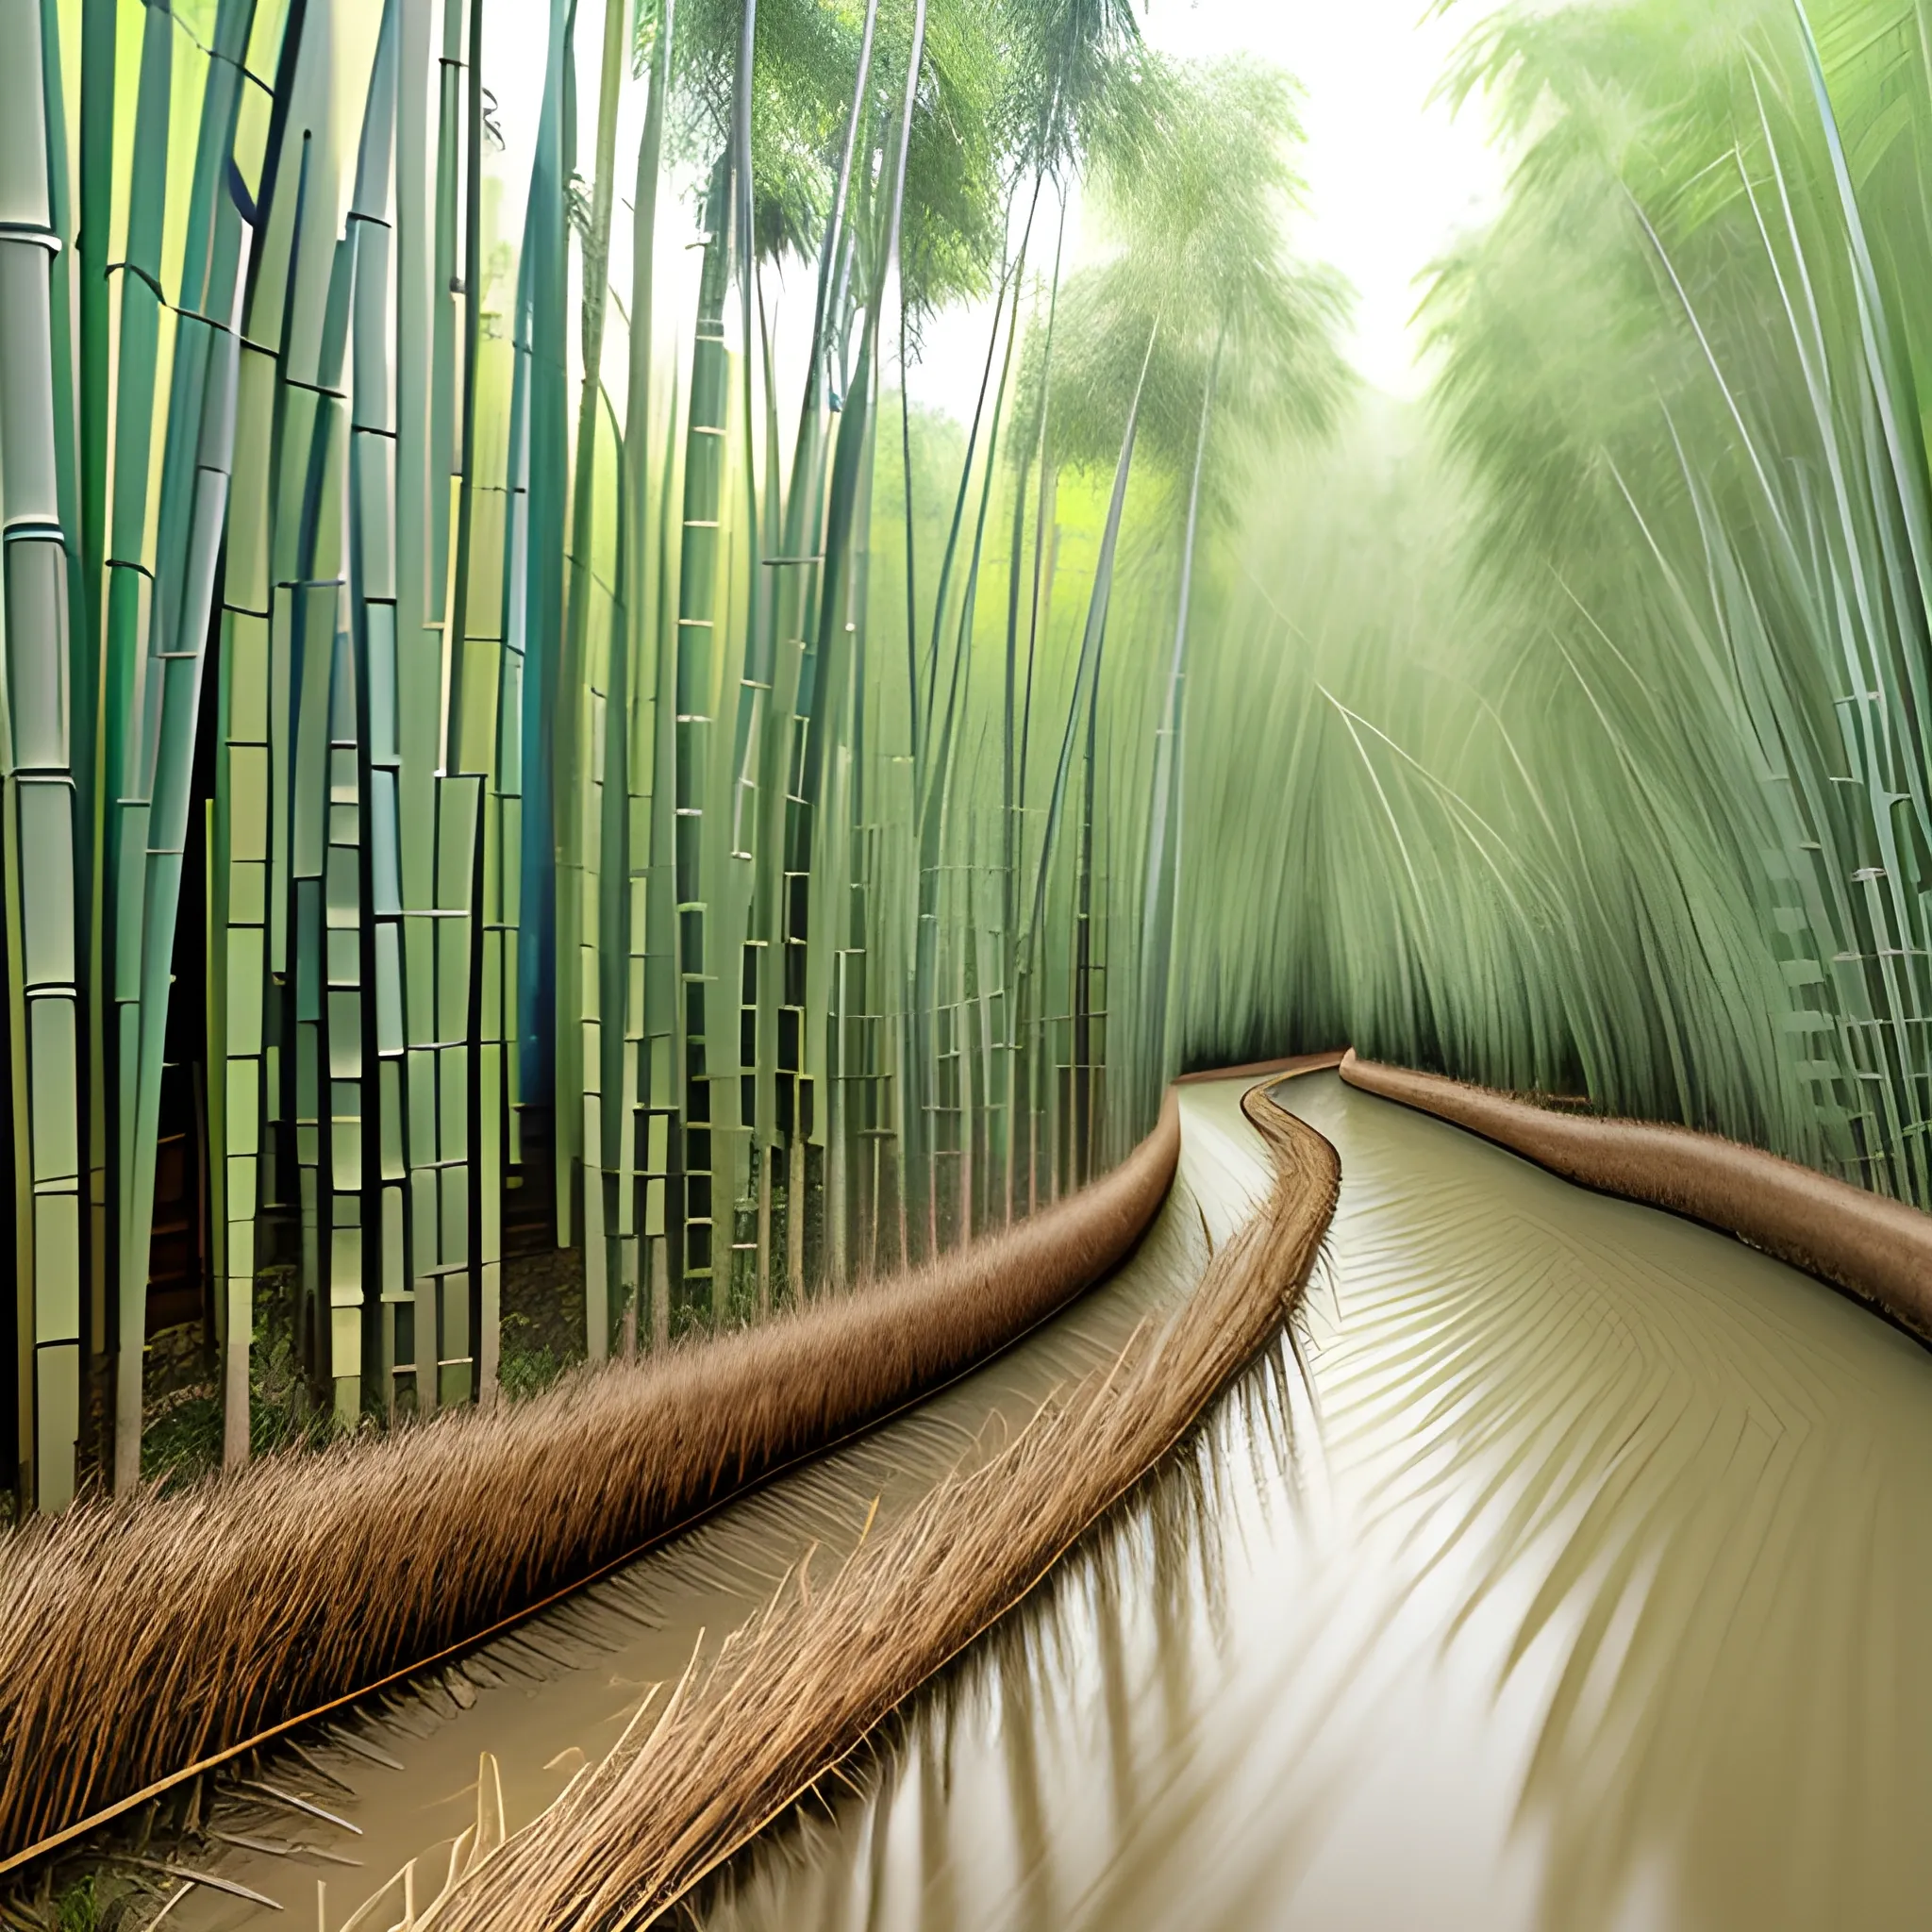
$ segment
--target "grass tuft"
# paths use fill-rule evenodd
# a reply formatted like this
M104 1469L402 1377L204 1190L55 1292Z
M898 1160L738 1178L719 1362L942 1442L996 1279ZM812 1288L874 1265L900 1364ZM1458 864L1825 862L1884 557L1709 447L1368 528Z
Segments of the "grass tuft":
M535 1395L554 1385L572 1364L569 1358L541 1334L540 1324L526 1313L510 1312L502 1319L499 1386L508 1400L517 1401Z

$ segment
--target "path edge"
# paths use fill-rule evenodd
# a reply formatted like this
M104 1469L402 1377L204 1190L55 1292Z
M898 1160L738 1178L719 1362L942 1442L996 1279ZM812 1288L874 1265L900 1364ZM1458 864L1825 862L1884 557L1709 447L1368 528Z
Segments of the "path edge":
M1850 1294L1928 1344L1932 1344L1932 1215L1754 1147L1683 1126L1562 1113L1455 1079L1360 1058L1351 1050L1341 1059L1339 1074L1347 1085L1459 1126L1576 1185L1674 1213L1730 1235Z

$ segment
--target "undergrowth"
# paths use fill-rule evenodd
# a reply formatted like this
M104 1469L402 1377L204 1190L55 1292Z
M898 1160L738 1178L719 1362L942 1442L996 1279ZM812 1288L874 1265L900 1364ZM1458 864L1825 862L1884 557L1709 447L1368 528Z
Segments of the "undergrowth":
M265 1274L258 1282L256 1325L250 1366L250 1453L255 1457L285 1451L320 1449L349 1431L349 1426L327 1406L316 1401L302 1374L291 1283L278 1274ZM219 1381L209 1376L154 1405L142 1437L142 1479L171 1490L187 1486L220 1468L223 1455L224 1402ZM503 1392L513 1401L531 1396L553 1384L578 1357L559 1338L558 1322L549 1314L508 1309L502 1318L499 1380ZM370 1412L357 1421L358 1430L381 1430L389 1426L383 1417ZM399 1420L415 1411L399 1411Z
M498 1386L512 1402L535 1394L554 1382L569 1365L569 1358L541 1333L541 1325L529 1314L515 1310L502 1316Z
M33 1932L134 1932L134 1927L151 1923L160 1907L151 1884L136 1876L90 1871L58 1890L44 1890L37 1896L11 1895L0 1904L0 1925Z
M296 1336L291 1277L280 1271L262 1274L257 1281L255 1329L250 1357L250 1454L258 1457L284 1450L320 1448L343 1432L343 1425L329 1407L315 1403L302 1374ZM224 1400L220 1382L212 1375L180 1391L154 1409L142 1433L142 1472L143 1479L170 1490L191 1484L220 1468L223 1455Z

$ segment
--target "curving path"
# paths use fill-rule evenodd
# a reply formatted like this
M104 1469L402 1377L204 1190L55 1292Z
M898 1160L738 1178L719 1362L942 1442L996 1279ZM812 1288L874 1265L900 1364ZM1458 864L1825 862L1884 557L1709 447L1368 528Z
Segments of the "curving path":
M1292 1354L1224 1408L1199 1458L1156 1483L1108 1540L907 1716L853 1794L769 1836L706 1904L709 1932L1221 1928L1622 1931L1924 1926L1932 1906L1932 1354L1818 1283L1717 1233L1572 1187L1477 1139L1320 1074L1282 1092L1341 1153L1341 1201Z
M324 1740L272 1758L256 1785L225 1788L209 1820L211 1856L195 1866L262 1902L201 1887L185 1891L167 1924L202 1932L301 1921L335 1932L413 1858L418 1904L437 1890L455 1838L477 1816L479 1761L489 1753L504 1824L514 1830L548 1804L577 1768L609 1750L650 1683L677 1677L694 1650L747 1620L808 1548L822 1575L848 1553L868 1519L889 1524L950 1471L1024 1423L1056 1390L1114 1357L1141 1321L1191 1291L1208 1251L1244 1220L1268 1181L1259 1143L1239 1111L1245 1080L1181 1090L1182 1149L1178 1179L1148 1235L1126 1266L1011 1351L910 1412L725 1510L708 1524L480 1651L463 1665ZM395 1884L360 1922L357 1932L382 1932L404 1918L405 1888ZM264 1793L262 1784L358 1827L354 1836Z

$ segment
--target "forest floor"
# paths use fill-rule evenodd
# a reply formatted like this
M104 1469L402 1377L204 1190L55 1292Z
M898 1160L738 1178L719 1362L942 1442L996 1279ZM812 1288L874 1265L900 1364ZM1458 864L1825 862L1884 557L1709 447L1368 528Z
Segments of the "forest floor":
M143 1478L174 1485L193 1481L221 1464L224 1419L219 1358L200 1324L162 1331L150 1340L144 1365ZM507 1258L503 1265L500 1383L513 1400L535 1393L584 1357L584 1267L581 1248L548 1249ZM317 1448L344 1431L332 1410L313 1406L300 1370L294 1334L294 1268L278 1264L257 1275L255 1346L251 1363L251 1452L257 1456L301 1443ZM371 1412L359 1426L384 1427L383 1419Z

